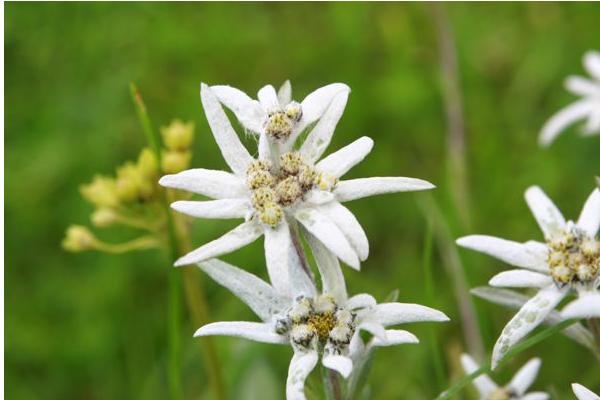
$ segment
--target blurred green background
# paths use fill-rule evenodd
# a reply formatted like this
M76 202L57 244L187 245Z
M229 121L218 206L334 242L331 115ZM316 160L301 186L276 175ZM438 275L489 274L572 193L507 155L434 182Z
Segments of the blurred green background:
M167 397L166 371L167 257L152 251L116 256L94 253L68 254L59 247L65 228L72 223L87 224L91 207L82 200L77 189L96 173L112 173L115 166L136 156L144 141L128 92L128 82L137 82L155 124L165 126L174 116L197 123L193 165L217 169L225 166L203 116L198 94L200 82L234 85L253 95L262 85L291 79L297 101L316 88L336 80L349 84L353 92L330 149L338 148L367 133L376 141L372 154L348 176L400 175L424 178L439 185L433 196L447 219L453 237L475 232L522 240L542 237L523 200L523 192L530 184L540 184L570 218L574 218L593 187L593 175L600 170L600 136L582 140L572 129L547 150L537 148L537 133L546 118L574 99L561 87L565 75L582 72L581 57L586 50L600 46L600 6L590 3L446 4L440 11L448 18L457 50L460 88L464 103L471 228L459 222L451 194L438 34L440 23L431 4L401 3L237 3L217 4L163 3L27 4L5 3L5 250L5 335L6 397L12 399L162 399ZM435 332L445 357L449 378L461 375L455 356L466 346L446 257L434 253L435 304L429 304L424 291L423 244L427 224L420 207L422 194L396 194L350 203L369 236L372 254L360 273L344 268L351 293L368 291L382 301L395 287L400 289L400 301L425 303L443 310L454 320L447 324L420 324L405 327L421 337L421 345L389 348L377 353L370 382L373 399L431 399L444 388L434 381L430 334ZM216 339L230 398L265 399L282 397L291 349L229 338ZM542 356L544 363L534 388L550 390L557 399L571 399L570 382L578 381L600 391L600 367L586 349L557 335L512 360L496 377L501 383L532 355ZM198 346L203 342L191 337L196 328L186 315L182 333L185 398L210 398ZM222 288L204 279L214 320L253 319L252 312ZM475 299L483 341L488 352L512 312ZM470 287L482 285L505 265L482 255L460 250ZM224 259L264 275L262 243L258 242ZM227 231L235 221L196 221L193 243L199 245Z

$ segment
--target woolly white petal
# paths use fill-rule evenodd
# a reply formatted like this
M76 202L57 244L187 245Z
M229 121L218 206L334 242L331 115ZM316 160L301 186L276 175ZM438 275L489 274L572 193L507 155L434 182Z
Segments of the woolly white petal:
M582 385L581 385L577 383L573 383L572 385L572 389L578 400L600 400L600 396L597 395Z
M553 233L559 232L565 228L565 220L561 213L549 197L537 186L530 186L525 193L525 199L538 224L543 232L546 238L550 237Z
M244 218L250 210L250 205L247 199L220 199L222 200L204 201L177 201L171 204L171 207L178 212L197 218L228 219L233 218Z
M287 304L272 287L263 280L252 274L225 262L215 259L200 262L197 266L210 276L215 281L229 290L252 309L256 315L266 322L270 320L273 315L284 310Z
M576 95L583 96L600 96L600 84L588 79L578 76L568 76L565 82L565 87L571 92Z
M279 101L277 97L276 91L272 85L267 85L260 89L257 95L259 101L263 108L268 111L273 110L279 109L280 107Z
M385 341L387 340L385 327L381 323L377 321L371 320L366 319L366 320L359 323L356 330L360 330L368 332L381 341Z
M346 379L348 378L351 373L353 368L353 363L351 358L340 355L325 355L322 360L322 364L327 368L334 370L338 372Z
M541 360L538 358L533 358L526 363L515 375L508 385L512 389L520 396L524 395L527 390L533 383L538 373L539 369L541 365Z
M482 374L473 380L473 384L474 384L481 398L485 398L491 393L497 389L498 387L491 379L488 375ZM467 354L461 354L461 363L466 374L468 375L474 372L479 369L479 365Z
M388 346L396 345L401 344L414 344L419 343L418 338L413 334L407 331L403 330L386 330L385 335L386 339L382 341L379 337L374 337L371 341L371 345L375 347Z
M340 202L345 202L370 196L388 193L425 190L435 188L435 186L428 182L420 179L404 177L373 177L371 178L363 178L341 181L335 187L333 193Z
M289 339L282 335L276 334L271 324L239 321L235 321L233 322L218 322L207 324L200 328L195 332L194 337L222 335L243 338L259 342L275 344L284 344L289 343Z
M531 271L515 269L515 270L504 271L496 275L489 281L489 285L497 287L506 287L525 288L530 287L541 288L550 285L553 281L550 276Z
M562 310L560 314L564 319L581 318L600 318L600 292L596 291L581 291L578 298L568 303Z
M594 110L589 114L586 122L582 129L582 134L585 136L591 136L600 133L600 93L595 101L594 99L593 101L595 104ZM600 89L600 83L599 86Z
M341 91L333 99L325 112L311 131L300 148L300 153L305 160L309 163L314 163L319 159L326 149L330 142L336 126L340 119L344 111L346 105L349 92Z
M309 192L304 195L303 202L304 204L312 206L316 206L324 204L332 201L336 201L335 196L331 192L322 190L316 188L309 191Z
M259 159L262 160L271 160L271 147L269 139L266 133L262 132L259 137L258 149Z
M514 317L510 320L503 330L494 347L492 358L492 368L495 368L500 360L505 356L509 349L517 343L539 325L561 300L566 295L567 291L558 289L553 285L540 290L537 294L524 304Z
M206 116L214 137L226 162L236 175L245 177L246 169L253 159L248 152L239 139L224 111L218 99L210 88L206 84L201 84L201 99Z
M595 102L584 99L573 103L553 115L543 126L539 138L539 144L542 146L549 146L559 134L569 126L577 121L582 119L593 111Z
M528 243L524 244L491 236L483 235L470 235L461 238L456 241L458 245L467 248L484 253L501 260L511 265L540 271L547 271L548 269L546 262L547 250L546 246L540 247Z
M318 362L318 355L316 351L310 351L306 352L295 352L290 363L286 385L286 396L287 400L305 400L304 387L305 381Z
M243 126L247 129L253 132L258 133L263 130L263 124L266 118L266 113L258 101L252 99L246 94L240 90L229 86L211 86L211 89L217 97L219 101L232 111Z
M362 293L353 296L348 299L344 306L346 308L350 310L357 310L363 308L374 307L377 303L375 299L372 295L366 293Z
M371 314L373 318L381 323L385 326L395 325L404 323L428 321L436 321L440 322L450 320L443 312L419 304L397 303L384 303L375 305L372 309L366 309L358 314L367 315Z
M159 181L159 184L165 187L183 190L217 199L248 197L248 190L245 181L228 172L215 170L201 169L200 168L186 170L175 174L163 176Z
M528 394L527 394L520 398L522 400L549 400L550 398L549 394L548 394L544 392L533 392Z
M264 245L267 268L270 279L275 289L279 292L289 296L294 294L294 297L299 295L308 296L313 296L316 290L303 270L298 257L293 254L294 250L289 228L289 224L283 219L275 229L269 227L265 228L265 240ZM294 282L291 281L291 272L293 272Z
M344 262L353 268L358 270L360 266L359 260L356 253L342 232L333 221L314 208L305 208L296 212L295 217L307 230L317 238L331 251Z
M277 94L278 99L280 106L284 106L290 103L292 99L292 89L291 84L289 80L286 80L282 85L279 90Z
M592 50L589 51L584 54L583 62L584 66L589 74L597 80L600 81L600 52Z
M595 236L600 228L600 190L595 188L588 198L582 210L577 222L577 226L587 232L591 236Z
M315 166L316 168L338 178L342 176L354 166L362 161L371 150L373 146L373 141L371 138L364 136L335 152L329 155L320 161Z
M363 261L367 259L369 252L369 243L366 234L353 213L337 201L333 201L319 207L319 210L335 223L345 236L356 252L360 260Z
M174 266L181 266L195 263L220 256L234 251L252 242L262 235L263 231L262 227L254 221L249 221L239 225L235 228L219 238L208 243L196 249L180 258L175 262Z
M341 83L333 83L320 88L309 94L301 103L302 109L302 117L294 129L294 131L288 142L291 146L297 137L307 126L321 118L326 109L327 109L335 96L341 92L350 92L350 88L346 85Z
M514 309L519 309L530 299L527 296L512 290L487 287L479 287L471 289L471 293L477 296L493 303L498 304ZM593 337L591 333L579 323L575 323L560 332L569 337L578 343L590 349L594 349L595 345ZM543 322L551 326L558 324L564 320L557 311L551 311Z
M305 231L305 235L313 254L321 279L323 292L332 295L336 301L341 303L345 302L347 298L347 292L344 277L337 257L332 253L316 238L311 234Z

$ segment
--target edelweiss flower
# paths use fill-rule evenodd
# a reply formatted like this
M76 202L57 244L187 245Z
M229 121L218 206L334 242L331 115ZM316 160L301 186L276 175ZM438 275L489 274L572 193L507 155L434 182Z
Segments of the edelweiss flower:
M533 186L526 191L525 198L545 237L546 243L531 241L520 243L489 236L474 235L461 238L456 242L461 246L485 253L520 268L503 272L493 277L489 282L490 286L525 288L530 287L539 289L536 295L526 302L503 330L493 350L492 363L494 367L511 347L539 325L567 294L576 293L578 297L563 308L561 314L562 318L587 318L600 316L600 242L596 236L600 225L600 190L595 189L587 200L577 222L566 221L559 210L539 187Z
M434 186L423 180L399 177L381 177L345 180L338 180L370 152L374 142L369 138L363 137L317 162L329 143L336 125L342 114L349 92L340 84L329 85L308 96L299 107L306 107L297 123L301 125L319 119L298 151L288 151L271 158L254 159L243 146L233 129L212 88L202 84L201 98L211 129L225 159L234 173L203 169L194 169L163 177L160 181L161 185L197 193L216 199L212 201L180 201L172 204L172 208L189 215L202 218L245 218L245 222L218 239L204 245L179 259L175 266L195 263L231 252L252 242L264 234L267 267L272 284L282 292L289 291L287 268L282 268L294 246L290 230L297 231L299 222L305 232L310 232L341 260L354 268L359 269L359 261L367 258L369 249L367 237L353 214L339 203L382 193L430 189ZM274 97L274 90L269 86L259 92L262 103L268 104L269 93ZM247 104L241 102L233 109L241 116ZM218 87L220 92L237 93L234 88ZM332 86L339 89L332 94ZM247 123L255 120L247 117ZM290 95L283 95L285 101ZM269 152L270 158L275 152Z
M577 383L573 383L572 385L572 389L578 400L600 400L600 396L597 395L585 387Z
M361 294L348 298L344 281L338 261L323 246L316 242L314 255L322 278L323 292L319 293L299 264L291 266L290 273L293 291L291 297L280 293L268 283L249 273L217 259L210 260L197 264L212 278L235 294L253 310L263 322L217 322L202 326L194 336L226 335L240 337L260 342L291 345L294 352L289 368L286 389L288 400L304 399L304 382L317 363L321 354L323 366L337 371L346 378L351 374L353 367L353 349L363 349L364 345L359 334L360 329L374 334L367 346L386 346L407 343L418 343L417 338L409 332L401 330L387 330L386 327L403 323L422 321L447 321L448 319L442 312L416 304L390 303L377 304L374 298L367 294ZM308 240L316 241L313 236Z
M544 392L534 392L527 394L525 393L537 376L541 363L540 359L534 358L529 361L520 369L509 383L505 386L500 387L491 380L488 376L484 374L474 379L473 383L478 391L480 400L545 400L550 398L548 394ZM476 371L479 367L473 359L467 354L461 355L461 363L466 373L470 374Z
M580 120L587 119L586 125L582 128L582 134L587 135L591 135L600 133L600 53L596 51L588 51L583 58L583 64L592 78L590 79L578 76L569 76L565 82L566 89L578 96L583 97L560 111L548 120L542 129L539 139L540 145L547 146L552 143L557 136L570 125Z

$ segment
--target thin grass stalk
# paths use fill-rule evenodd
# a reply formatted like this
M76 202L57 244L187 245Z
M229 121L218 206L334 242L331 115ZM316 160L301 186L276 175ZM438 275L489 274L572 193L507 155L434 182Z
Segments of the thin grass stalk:
M429 193L423 193L419 204L424 215L431 220L435 239L441 256L442 262L451 281L453 287L453 291L458 304L462 326L469 353L477 357L482 358L484 353L484 349L480 331L478 324L477 314L471 298L469 294L469 288L463 266L460 258L447 222L437 203Z
M181 351L180 347L181 323L181 279L177 272L174 268L169 268L169 303L168 307L169 315L169 359L168 376L171 398L177 400L183 399L183 390L181 382ZM188 232L177 231L173 215L170 209L167 191L161 191L162 195L161 202L167 218L167 230L169 246L169 257L171 264L175 262L179 255L191 250ZM160 144L160 139L154 130L141 95L135 84L130 83L131 96L139 119L148 143L154 152L159 166L161 165L162 156ZM204 341L202 354L209 371L209 380L212 392L217 400L222 400L226 398L218 356L212 340ZM201 287L194 284L189 272L184 272L184 287L188 306L200 325L209 321L207 303Z
M433 250L433 230L431 221L427 220L426 230L424 238L423 251L422 260L423 258L423 265L425 292L428 304L433 308L435 305L435 292L433 276L431 268L431 262ZM437 385L437 389L445 387L445 374L443 364L443 357L439 345L439 341L436 332L438 331L433 327L429 327L429 338L430 352L432 356L434 369L435 379Z

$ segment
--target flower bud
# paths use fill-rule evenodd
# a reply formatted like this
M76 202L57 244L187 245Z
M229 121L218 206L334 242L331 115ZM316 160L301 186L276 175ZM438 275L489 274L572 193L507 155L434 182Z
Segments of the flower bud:
M138 169L141 175L147 178L151 178L152 179L157 177L159 173L158 168L158 164L154 152L148 148L144 148L139 155L137 165L138 165Z
M163 152L162 159L162 171L168 174L172 174L180 172L188 168L190 164L192 153L189 151L180 152L182 151L173 151L169 150Z
M93 212L91 217L92 223L96 226L101 228L110 226L116 222L118 218L117 213L113 210L109 208L104 207L98 209Z
M168 150L187 150L191 145L193 140L194 124L193 122L183 123L181 120L175 119L168 126L160 128L164 144Z
M72 225L67 229L65 237L62 242L62 247L66 250L72 252L79 252L93 249L95 244L96 239L89 229L83 226L79 225Z
M142 177L136 165L129 162L122 166L117 170L116 189L118 197L124 202L132 202L138 200L139 196Z
M83 197L94 205L101 207L115 207L120 203L117 194L115 181L111 178L99 175L96 175L93 179L91 183L80 186L80 192Z

